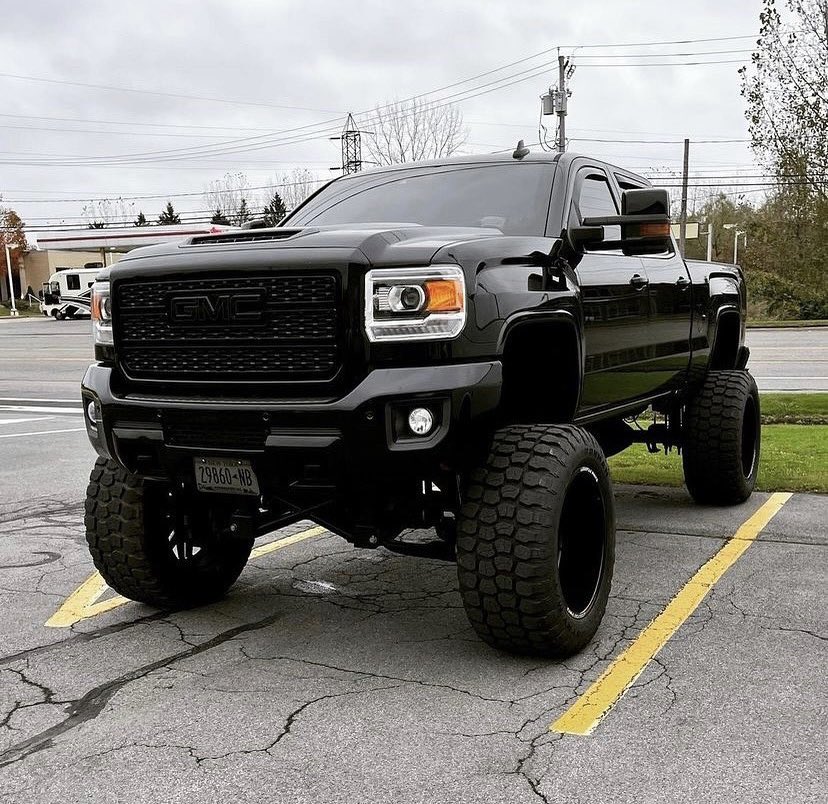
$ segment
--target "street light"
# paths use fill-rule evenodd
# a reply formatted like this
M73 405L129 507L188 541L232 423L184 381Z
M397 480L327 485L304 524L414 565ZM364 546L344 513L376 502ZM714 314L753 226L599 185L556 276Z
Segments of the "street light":
M16 308L12 271L9 245L6 242L5 247L6 262L10 295L11 307L10 313L11 317L18 317L18 312Z
M735 265L738 260L738 239L740 235L745 235L744 245L746 248L747 242L746 231L738 230L738 223L731 223L729 224L724 224L722 228L729 229L735 229L734 242L734 247L733 252L734 254L733 261Z
M712 260L712 237L713 229L712 224L709 220L706 224L707 247L706 256L706 261L711 262Z

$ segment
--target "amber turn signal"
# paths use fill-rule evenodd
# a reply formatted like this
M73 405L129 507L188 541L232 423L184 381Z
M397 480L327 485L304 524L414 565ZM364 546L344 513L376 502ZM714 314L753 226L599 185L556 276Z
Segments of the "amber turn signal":
M639 224L639 236L644 237L669 237L670 233L670 225L668 221L663 223L645 223Z
M441 279L439 280L429 280L424 283L426 298L425 311L430 312L456 312L464 309L463 286L459 280L449 279Z

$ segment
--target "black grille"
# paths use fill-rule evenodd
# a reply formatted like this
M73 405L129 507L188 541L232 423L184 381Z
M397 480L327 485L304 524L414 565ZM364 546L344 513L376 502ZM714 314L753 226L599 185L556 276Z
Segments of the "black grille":
M244 449L257 450L263 448L267 434L267 428L260 415L235 413L232 417L220 414L204 414L188 411L186 413L169 411L165 414L164 425L165 442L172 446L179 446L221 449Z
M340 368L340 322L337 278L333 275L294 275L274 274L265 276L211 277L123 280L116 285L116 340L119 358L127 374L135 378L172 379L331 380ZM227 311L235 293L245 298L241 317ZM184 300L184 315L173 300Z

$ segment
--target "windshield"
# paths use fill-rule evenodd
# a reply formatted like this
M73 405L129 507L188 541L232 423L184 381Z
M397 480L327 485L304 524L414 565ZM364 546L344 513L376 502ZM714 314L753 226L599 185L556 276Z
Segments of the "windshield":
M492 227L513 235L543 236L545 231L554 165L549 163L515 163L493 165L457 165L438 168L407 168L392 172L359 175L338 180L322 190L285 221L285 225L331 225L388 222L446 226Z

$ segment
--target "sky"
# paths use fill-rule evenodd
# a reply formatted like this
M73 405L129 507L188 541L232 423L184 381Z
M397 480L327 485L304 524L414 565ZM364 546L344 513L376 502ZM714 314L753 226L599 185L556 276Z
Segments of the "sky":
M250 187L264 187L295 167L312 170L323 180L338 175L339 143L331 140L350 110L368 130L371 110L380 104L421 94L437 102L457 102L469 132L462 153L483 153L538 142L539 98L557 78L557 49L574 64L567 128L569 150L594 154L659 180L669 170L680 170L684 137L690 137L690 170L697 183L726 183L747 189L756 178L733 180L716 177L758 173L750 149L737 68L748 60L758 32L759 0L697 0L692 4L667 0L583 0L579 3L476 0L387 2L314 0L253 0L182 2L78 0L74 3L4 0L0 44L0 204L18 211L32 234L57 226L86 226L83 210L93 199L122 198L114 207L133 217L141 210L153 222L169 198L185 219L205 215L204 188L227 173L244 173ZM555 120L546 118L550 139L554 138Z

